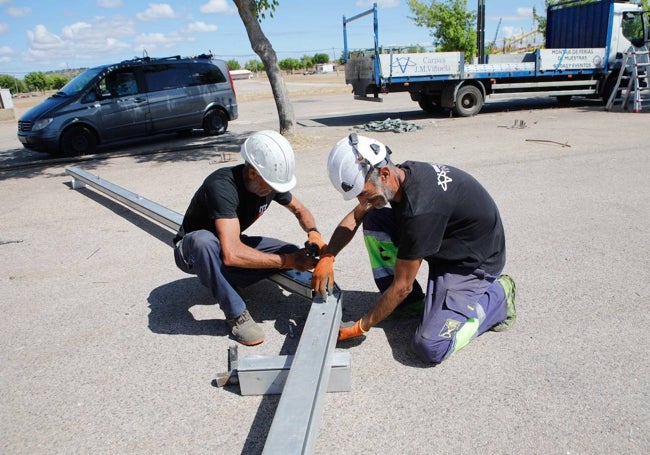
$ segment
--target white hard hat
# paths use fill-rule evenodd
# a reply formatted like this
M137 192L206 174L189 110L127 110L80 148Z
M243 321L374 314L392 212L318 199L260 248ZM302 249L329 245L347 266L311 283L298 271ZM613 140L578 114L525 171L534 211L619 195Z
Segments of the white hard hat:
M243 160L253 166L259 174L275 191L280 193L289 191L294 188L296 184L295 172L295 161L293 149L287 139L275 131L269 130L264 130L253 134L241 145L241 153Z
M356 197L362 192L367 174L374 167L381 167L381 165L389 162L390 149L380 142L370 138L352 133L347 137L340 140L332 149L328 158L328 171L330 180L335 188L342 194L345 200L350 200Z

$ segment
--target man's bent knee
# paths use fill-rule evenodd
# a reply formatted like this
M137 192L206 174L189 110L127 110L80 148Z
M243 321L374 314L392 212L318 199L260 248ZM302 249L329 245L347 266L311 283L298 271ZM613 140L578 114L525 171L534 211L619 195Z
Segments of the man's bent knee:
M437 364L442 362L446 357L452 346L452 339L446 340L430 340L416 334L412 340L411 346L414 352L425 362Z

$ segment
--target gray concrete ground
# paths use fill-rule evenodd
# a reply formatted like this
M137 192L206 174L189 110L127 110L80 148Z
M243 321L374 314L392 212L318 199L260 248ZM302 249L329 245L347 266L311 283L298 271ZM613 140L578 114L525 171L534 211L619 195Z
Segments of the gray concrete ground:
M296 139L298 185L294 193L313 210L326 237L350 208L328 182L324 161L331 146L358 124L388 117L409 120L425 127L417 132L371 134L392 147L397 162L409 159L444 162L469 170L488 188L500 207L507 232L508 271L518 283L518 323L510 332L484 334L437 368L421 364L408 349L416 319L390 319L370 331L364 340L337 344L352 357L352 392L327 395L315 453L381 454L452 453L475 454L646 454L650 452L650 365L648 358L650 239L648 113L604 112L601 106L586 103L563 109L541 102L528 106L499 104L472 118L425 117L405 95L390 95L383 104L353 102L349 94L295 98L294 106L301 125ZM0 231L1 361L0 452L10 454L91 453L261 453L279 397L241 397L236 388L216 389L210 384L217 372L226 370L228 339L222 313L196 279L175 269L167 231L90 190L72 191L61 164L0 173L2 227ZM211 147L193 151L89 161L78 166L182 213L199 182L215 168L240 162L221 163ZM254 348L240 347L240 355L293 353L298 341L287 336L287 321L304 322L310 304L266 281L243 291L252 313L265 329L268 341ZM344 319L357 319L377 296L359 235L336 261L336 280L344 290ZM270 99L241 102L241 117L220 140L217 150L234 152L247 132L278 126ZM305 237L288 212L276 205L250 230L302 243ZM524 120L526 129L512 128L516 120ZM163 147L155 140L145 147Z

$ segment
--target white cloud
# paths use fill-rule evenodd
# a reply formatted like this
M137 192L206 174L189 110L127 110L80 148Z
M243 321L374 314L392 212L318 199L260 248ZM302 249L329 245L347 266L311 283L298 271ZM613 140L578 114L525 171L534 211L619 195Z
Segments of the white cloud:
M115 8L123 6L123 0L97 0L97 5L102 8Z
M219 28L213 24L208 24L202 21L198 21L188 24L183 30L184 33L197 33L214 32Z
M0 23L0 34L8 32L9 28L9 25L5 23Z
M22 17L26 16L31 13L32 8L28 7L10 7L6 9L7 14L14 17Z
M533 7L520 7L515 11L517 11L517 15L522 17L525 18L532 18Z
M356 2L356 6L366 8L366 7L371 8L373 3L377 3L378 8L394 8L400 6L400 0L360 0Z
M11 48L7 46L1 46L0 49L0 55L11 55L15 53L15 51Z
M208 14L236 14L236 9L229 6L226 0L209 0L208 3L203 4L200 8L200 12Z
M53 34L43 25L37 25L34 30L27 31L29 46L24 59L29 62L34 62L44 65L57 65L62 61L73 61L80 65L79 61L90 60L97 60L97 56L116 54L123 54L125 50L131 48L130 44L121 40L123 38L133 36L135 32L132 20L118 17L107 18L103 17L95 17L91 23L79 22L63 27L60 35Z
M170 33L166 34L160 33L147 33L145 34L141 34L135 37L134 42L134 49L140 51L145 51L150 55L159 49L164 49L173 47L176 43L192 41L192 39L188 39L176 33Z
M137 13L136 16L139 20L146 21L152 21L162 19L171 19L177 17L173 9L169 4L161 3L150 3L145 11L140 13Z
M0 5L3 5L11 3L11 0L0 0Z

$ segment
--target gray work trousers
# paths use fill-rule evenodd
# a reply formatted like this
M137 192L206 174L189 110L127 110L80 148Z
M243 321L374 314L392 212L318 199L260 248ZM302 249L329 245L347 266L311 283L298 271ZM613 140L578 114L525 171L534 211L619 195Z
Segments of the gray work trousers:
M219 239L211 232L206 230L199 230L185 234L182 240L177 243L174 249L175 264L186 273L196 275L204 286L208 287L227 318L231 319L240 316L246 309L246 304L237 292L234 287L245 287L260 281L280 271L279 269L249 269L225 266L221 257L221 247ZM298 246L273 238L257 236L247 236L242 234L240 238L245 245L263 252L279 254L289 253L299 250Z

